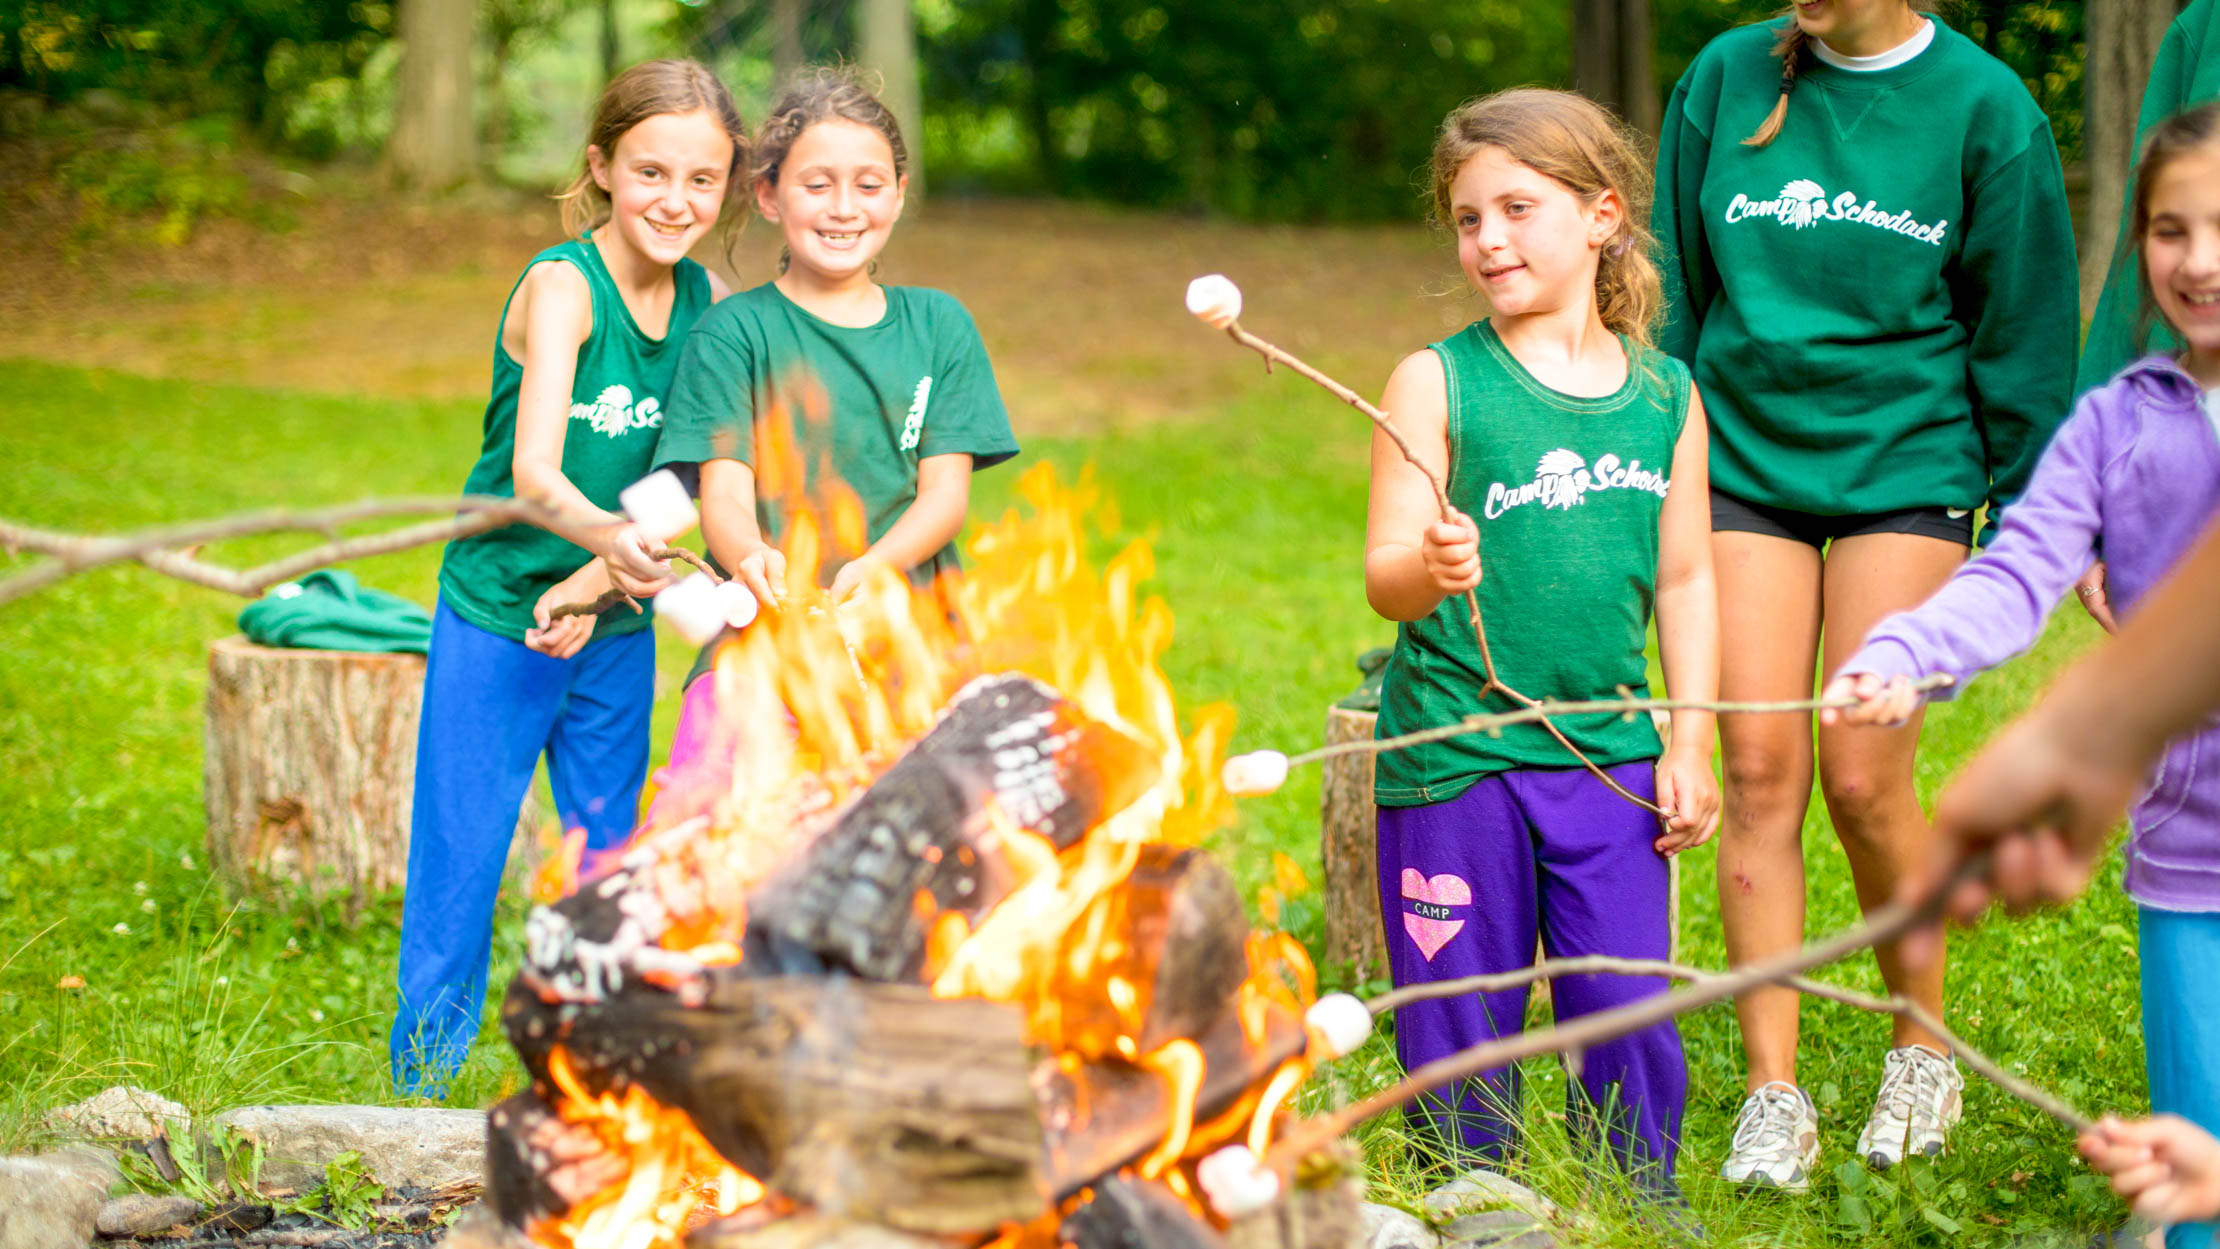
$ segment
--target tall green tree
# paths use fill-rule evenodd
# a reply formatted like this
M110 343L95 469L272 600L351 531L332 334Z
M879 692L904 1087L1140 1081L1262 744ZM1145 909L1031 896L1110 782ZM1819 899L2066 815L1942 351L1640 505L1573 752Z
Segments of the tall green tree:
M475 171L475 125L472 66L475 4L444 0L400 0L399 33L403 46L395 103L394 127L385 152L388 173L403 185L437 191L469 179Z

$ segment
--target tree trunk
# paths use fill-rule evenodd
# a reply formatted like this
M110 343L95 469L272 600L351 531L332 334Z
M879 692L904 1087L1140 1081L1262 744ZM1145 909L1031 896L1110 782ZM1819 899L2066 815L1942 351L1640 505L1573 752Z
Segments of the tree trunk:
M1650 0L1572 0L1573 79L1576 89L1609 107L1627 123L1647 135L1655 136L1659 127L1659 102L1651 59L1653 40Z
M860 0L858 8L858 58L864 66L881 74L884 85L881 98L895 114L907 146L909 193L916 196L924 189L924 176L921 92L911 0Z
M782 89L802 66L805 60L802 40L803 0L771 0L771 18L773 34L773 59L775 86Z
M475 5L451 0L402 0L397 23L403 47L396 98L394 126L386 151L388 172L402 184L428 190L443 190L470 178L474 171L474 118L472 102L472 61Z
M1357 754L1330 758L1323 766L1321 849L1326 962L1330 968L1350 963L1357 983L1387 974L1377 863L1376 817L1373 796L1375 755ZM1330 709L1325 733L1327 745L1372 739L1377 714L1335 707Z
M2117 245L2138 114L2149 72L2166 29L2175 14L2172 0L2088 0L2085 11L2086 50L2084 134L2084 159L2088 176L2088 191L2079 249L2082 315L2091 315Z
M214 869L238 893L277 883L305 885L312 894L343 892L358 897L403 884L407 863L417 724L425 669L424 656L268 648L231 636L211 646L205 728L205 793L209 849Z
M601 0L600 52L604 83L613 80L622 69L621 47L617 5L616 0Z

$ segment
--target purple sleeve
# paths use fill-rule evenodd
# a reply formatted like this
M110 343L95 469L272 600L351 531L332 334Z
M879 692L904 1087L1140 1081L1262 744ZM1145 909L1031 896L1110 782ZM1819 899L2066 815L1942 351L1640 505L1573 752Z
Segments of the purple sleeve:
M2095 399L2111 388L2102 388L2084 400L2080 411L2062 427L2039 461L2026 492L2005 512L1998 535L1984 553L1963 565L1943 587L1919 607L1884 618L1867 634L1860 649L1836 673L1872 673L1884 677L1950 674L1958 685L1935 696L1947 697L1978 673L2028 649L2039 638L2049 611L2090 564L2099 527L2105 441Z

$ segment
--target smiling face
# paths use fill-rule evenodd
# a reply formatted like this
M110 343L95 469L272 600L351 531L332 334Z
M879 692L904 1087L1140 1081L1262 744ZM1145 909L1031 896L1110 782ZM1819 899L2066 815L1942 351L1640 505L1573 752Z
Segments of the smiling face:
M1904 0L1796 0L1793 6L1794 19L1807 35L1823 40L1831 48L1846 56L1873 56L1890 50L1918 32L1920 18Z
M903 208L907 178L896 173L893 149L878 129L836 117L810 125L793 141L776 173L776 181L760 180L756 185L758 207L766 218L780 226L788 249L791 273L822 286L838 286L868 278L869 264L883 248Z
M2156 174L2149 193L2148 222L2142 242L2146 275L2158 312L2187 344L2187 369L2208 387L2220 384L2220 144L2208 143L2170 158Z
M607 154L598 147L588 148L589 173L608 196L612 207L608 229L619 245L660 266L674 265L717 222L726 193L735 149L732 140L712 112L701 110L653 115L624 132Z
M1475 289L1485 295L1498 318L1561 311L1584 300L1593 305L1601 247L1618 232L1621 210L1617 196L1607 190L1586 204L1565 185L1513 159L1502 147L1483 146L1462 164L1450 187L1450 214L1457 236L1460 265Z

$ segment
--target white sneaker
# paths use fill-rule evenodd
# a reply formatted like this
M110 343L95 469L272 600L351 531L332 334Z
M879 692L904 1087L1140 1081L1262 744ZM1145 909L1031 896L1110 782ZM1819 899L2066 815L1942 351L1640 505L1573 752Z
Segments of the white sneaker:
M1888 1169L1909 1156L1937 1157L1943 1152L1946 1132L1962 1118L1963 1079L1952 1059L1924 1046L1913 1045L1890 1050L1884 1058L1884 1073L1874 1109L1858 1141L1857 1151L1873 1169Z
M1818 1121L1813 1103L1801 1089L1781 1081L1765 1083L1747 1096L1739 1114L1728 1157L1721 1169L1722 1178L1747 1187L1770 1188L1799 1192L1807 1190L1818 1158Z

